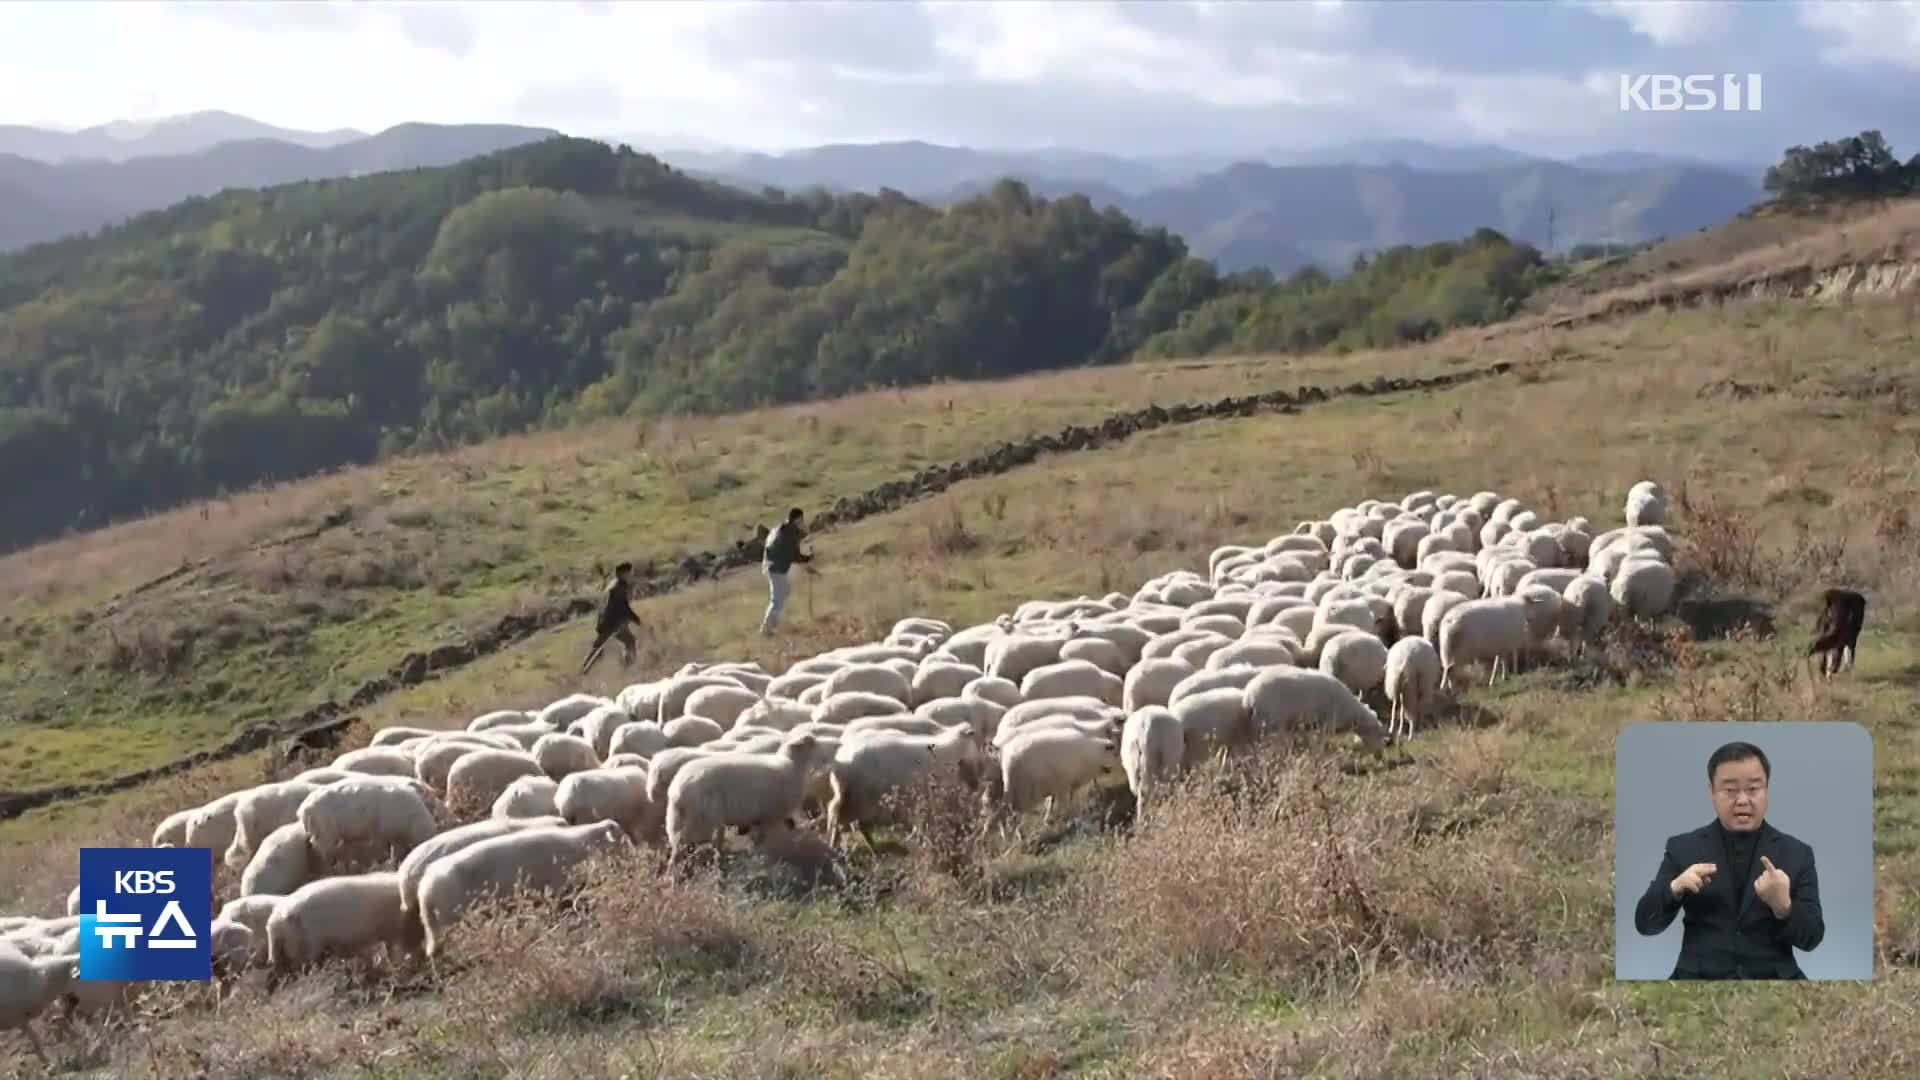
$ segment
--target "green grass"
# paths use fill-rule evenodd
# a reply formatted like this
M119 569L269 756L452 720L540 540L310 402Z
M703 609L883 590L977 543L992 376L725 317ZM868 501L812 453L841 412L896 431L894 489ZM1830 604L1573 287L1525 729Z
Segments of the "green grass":
M1920 987L1920 747L1913 741L1920 537L1906 516L1920 483L1920 420L1894 392L1866 392L1916 346L1898 303L1830 309L1771 303L1649 316L1554 337L1559 360L1527 375L1448 391L1155 431L1098 453L1058 457L820 537L821 571L795 589L791 634L770 644L754 638L763 585L744 574L643 603L642 670L573 679L586 628L550 632L366 709L367 724L455 725L488 708L539 704L577 688L606 692L693 659L756 657L773 669L830 646L875 638L908 613L976 623L1030 598L1101 594L1204 559L1214 545L1263 539L1367 496L1389 498L1417 488L1511 493L1552 518L1584 513L1608 528L1630 483L1649 475L1666 484L1691 592L1684 616L1620 634L1588 665L1560 658L1465 700L1485 723L1442 720L1421 730L1404 765L1369 770L1333 748L1241 755L1226 766L1238 802L1201 775L1129 837L1089 828L1038 854L974 833L959 794L927 794L895 856L854 855L852 888L793 896L777 869L749 861L675 887L645 859L607 863L573 916L547 909L463 923L445 976L331 965L268 997L252 975L217 1014L197 987L161 990L138 1038L88 1026L57 1050L94 1069L137 1075L1110 1077L1730 1075L1888 1077L1912 1075L1911 1003ZM1877 978L1869 985L1677 987L1612 981L1612 739L1632 721L1746 718L1856 720L1876 737ZM161 815L267 774L256 756L106 800L47 808L0 827L0 908L47 912L66 894L80 843L137 842ZM1820 588L1840 581L1875 597L1855 674L1823 686L1786 681ZM1780 354L1795 358L1774 392L1736 399L1698 391L1730 377L1749 383ZM1727 635L1707 614L1740 601L1770 614L1776 636ZM361 626L390 628L381 650L409 639L364 612L323 647L350 648ZM1085 374L1066 409L1109 410ZM1536 356L1539 343L1514 341L1473 361ZM396 613L429 605L395 593ZM1041 379L1019 394L1045 401Z

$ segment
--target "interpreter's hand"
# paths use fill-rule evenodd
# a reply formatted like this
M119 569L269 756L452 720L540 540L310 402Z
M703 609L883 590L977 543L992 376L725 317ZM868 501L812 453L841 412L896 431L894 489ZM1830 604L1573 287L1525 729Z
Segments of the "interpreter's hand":
M1677 900L1699 892L1709 884L1717 870L1717 865L1709 862L1691 864L1670 882L1670 892Z
M1790 887L1791 881L1787 874L1772 864L1769 858L1763 855L1760 859L1764 869L1753 885L1756 896L1778 916L1783 916L1791 907Z

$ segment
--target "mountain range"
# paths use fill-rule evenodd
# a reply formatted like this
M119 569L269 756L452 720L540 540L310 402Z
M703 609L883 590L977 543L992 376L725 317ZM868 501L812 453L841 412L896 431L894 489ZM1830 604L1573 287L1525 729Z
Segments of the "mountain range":
M1310 264L1340 273L1360 252L1457 238L1485 225L1544 248L1562 251L1578 243L1636 243L1717 224L1763 198L1758 168L1627 152L1603 153L1562 161L1491 145L1441 146L1413 140L1371 140L1301 150L1265 149L1242 156L1215 154L1125 156L1067 149L993 150L910 141L819 146L781 153L657 148L640 139L606 137L604 143L629 143L697 176L753 190L771 186L793 191L819 186L835 192L895 190L936 205L964 199L1011 175L1046 197L1076 193L1177 233L1226 271L1263 266L1280 275ZM219 190L441 165L554 136L552 129L519 126L402 124L372 135L352 130L306 132L275 127L230 113L207 112L137 124L118 122L71 132L0 125L0 252L85 231Z

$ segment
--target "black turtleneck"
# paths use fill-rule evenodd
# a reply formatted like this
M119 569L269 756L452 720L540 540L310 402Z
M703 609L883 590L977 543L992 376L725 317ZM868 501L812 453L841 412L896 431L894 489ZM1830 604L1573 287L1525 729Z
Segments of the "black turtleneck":
M1728 870L1736 886L1735 897L1744 897L1743 888L1750 888L1753 877L1753 865L1759 829L1743 832L1730 831L1716 819L1715 824L1728 857Z

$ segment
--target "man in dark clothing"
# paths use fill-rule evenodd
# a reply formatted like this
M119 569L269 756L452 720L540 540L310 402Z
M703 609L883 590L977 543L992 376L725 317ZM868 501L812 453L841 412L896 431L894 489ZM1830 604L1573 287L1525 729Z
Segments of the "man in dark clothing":
M598 660L608 640L620 640L624 650L624 664L630 667L636 658L637 645L628 625L639 623L637 615L630 606L630 576L633 565L629 562L623 562L615 567L615 576L606 588L606 598L596 626L596 636L580 669L583 676Z
M1812 951L1825 937L1813 849L1765 822L1771 766L1763 751L1747 742L1731 742L1717 749L1708 761L1709 790L1717 820L1695 830L1668 838L1660 867L1635 908L1635 928L1647 937L1662 933L1684 909L1683 938L1672 979L1805 979L1792 950Z
M767 536L763 558L763 568L769 583L769 603L759 631L763 636L771 634L777 625L790 590L789 572L793 562L810 563L812 555L801 550L800 544L806 533L801 523L804 515L800 508L792 508L785 521Z

